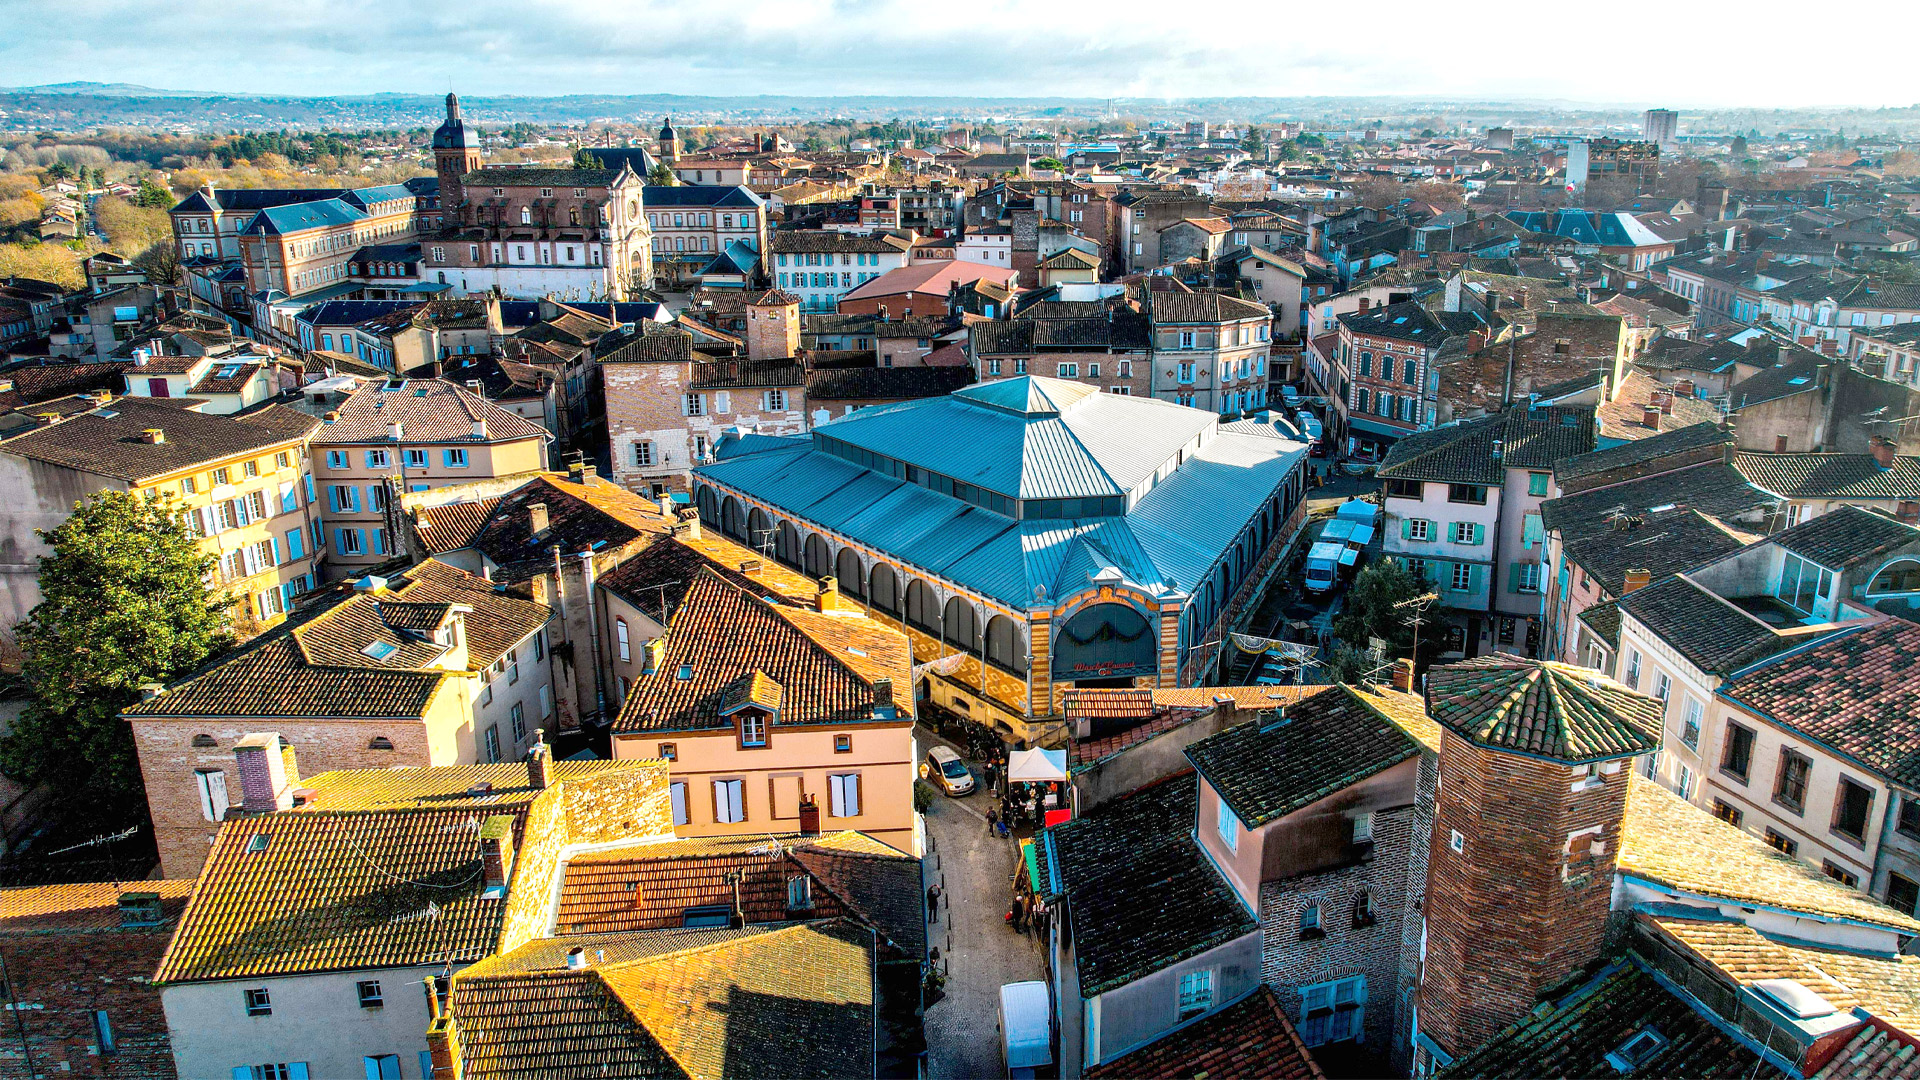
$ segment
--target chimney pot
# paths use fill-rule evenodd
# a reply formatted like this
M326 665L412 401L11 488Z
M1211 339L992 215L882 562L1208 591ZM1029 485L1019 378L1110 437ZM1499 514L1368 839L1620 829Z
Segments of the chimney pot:
M1414 686L1414 668L1412 659L1401 658L1395 661L1391 670L1391 684L1394 690L1407 693L1413 692Z
M1625 574L1623 586L1623 594L1632 592L1649 584L1650 580L1650 569L1628 569Z
M249 813L266 813L292 809L292 785L288 782L285 757L281 751L281 740L276 732L247 734L235 744L235 755L242 788L242 809Z
M490 890L506 889L514 864L513 818L506 815L495 815L482 822L479 831L483 863L484 887Z
M570 948L566 955L566 967L571 970L584 970L589 966L584 947L577 945Z
M544 790L550 785L550 771L551 761L548 748L544 742L544 729L536 729L534 744L530 750L526 761L529 783L529 787L535 790Z
M823 613L831 612L837 608L839 592L837 578L830 576L819 578L816 592L815 603L816 610Z
M1895 443L1881 436L1874 436L1870 443L1870 452L1881 469L1890 469L1893 465L1897 451L1897 447Z
M799 832L803 835L818 835L820 831L820 812L816 798L812 793L802 794L799 810Z
M1651 429L1659 430L1660 426L1661 411L1657 403L1649 402L1643 408L1643 425Z

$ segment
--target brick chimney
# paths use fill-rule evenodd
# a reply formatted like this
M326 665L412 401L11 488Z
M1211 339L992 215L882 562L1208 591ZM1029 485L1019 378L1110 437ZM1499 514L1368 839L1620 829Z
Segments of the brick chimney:
M799 812L799 832L803 835L818 835L820 831L820 811L815 795L805 792L801 797Z
M883 677L873 681L872 688L875 712L894 708L894 689L892 679L888 677Z
M1224 730L1233 727L1238 723L1237 710L1237 701L1231 694L1221 693L1215 695L1213 699L1214 713L1219 722L1219 729Z
M486 819L481 823L479 832L483 865L483 884L486 889L505 889L510 878L514 860L513 817L506 815L496 815Z
M1678 379L1673 386L1673 394L1680 396L1694 397L1695 393L1695 382L1691 379Z
M529 787L535 790L544 790L550 785L551 754L544 740L544 729L536 729L534 745L530 748L526 762Z
M430 1012L430 1024L426 1034L432 1070L430 1076L431 1080L457 1080L463 1070L463 1066L458 1031L450 1011L450 987L444 992L435 977L429 976L424 981Z
M548 507L545 503L535 503L528 506L529 521L531 532L535 537L545 534L550 526Z
M1411 659L1402 658L1395 661L1391 669L1391 685L1394 690L1411 694L1414 688L1414 665Z
M1650 584L1650 570L1642 568L1630 568L1625 572L1622 593L1627 594Z
M242 809L248 813L267 813L291 809L294 784L289 782L280 737L273 732L247 734L237 742L234 749L242 790Z
M1897 450L1896 444L1882 436L1874 436L1870 442L1870 452L1881 469L1890 469L1893 465Z
M1643 406L1643 413L1642 422L1644 426L1654 430L1660 430L1661 411L1657 403L1649 402Z

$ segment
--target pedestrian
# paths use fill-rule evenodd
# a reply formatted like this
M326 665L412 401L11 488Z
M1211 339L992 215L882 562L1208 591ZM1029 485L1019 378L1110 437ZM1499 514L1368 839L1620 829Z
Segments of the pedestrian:
M997 808L990 807L986 816L987 829L990 835L996 833L1000 818Z
M927 891L927 901L928 919L929 923L937 921L940 892L937 885L930 885Z
M1031 936L1044 939L1046 922L1049 913L1049 909L1042 898L1036 895L1031 906L1029 921Z
M1024 934L1027 926L1027 908L1024 896L1016 895L1012 907L1012 923L1015 930Z

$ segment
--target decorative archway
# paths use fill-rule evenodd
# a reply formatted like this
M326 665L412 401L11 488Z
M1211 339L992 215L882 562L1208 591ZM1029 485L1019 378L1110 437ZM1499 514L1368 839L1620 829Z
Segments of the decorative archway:
M922 579L914 578L907 585L905 620L909 625L938 637L941 608L939 601L932 587Z
M994 615L987 623L985 638L987 661L1013 673L1024 675L1028 669L1027 653L1022 624L1008 615Z
M748 547L758 552L764 552L767 546L772 540L774 533L773 521L764 510L754 506L747 516L747 530L743 539Z
M800 534L791 522L782 520L778 525L775 537L775 559L781 563L795 569L801 569L802 545Z
M828 575L833 570L833 562L830 549L825 539L820 534L810 534L804 540L804 564L806 573L817 580Z
M703 525L709 527L720 527L722 521L718 499L715 491L711 486L702 485L697 493L696 502L699 518Z
M1052 638L1051 674L1054 679L1071 680L1109 679L1155 675L1158 671L1158 641L1148 617L1130 605L1103 601L1080 609L1058 626Z
M729 495L721 504L720 518L722 531L735 539L745 540L747 536L746 517L743 503Z
M893 568L886 563L876 562L868 574L869 602L874 609L897 618L902 616L901 600L898 577Z
M945 606L941 623L942 637L946 644L958 650L976 654L980 652L979 622L972 604L962 596L950 597Z
M839 590L843 595L856 599L864 599L866 595L866 579L859 555L852 547L842 547L835 560L835 575L838 582Z
M1898 558L1891 561L1877 571L1870 580L1866 589L1867 595L1914 592L1920 591L1920 561L1912 558Z

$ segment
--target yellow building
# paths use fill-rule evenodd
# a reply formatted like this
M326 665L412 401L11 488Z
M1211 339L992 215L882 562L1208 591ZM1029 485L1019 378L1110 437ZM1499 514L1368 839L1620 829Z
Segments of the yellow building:
M232 594L237 629L248 634L282 619L290 600L317 582L317 529L305 442L320 422L305 414L276 405L234 416L208 414L146 398L105 398L63 399L27 408L48 419L0 443L0 497L7 507L8 562L0 563L0 623L11 641L11 628L39 602L38 557L49 550L35 531L55 529L90 494L112 490L141 492L173 500L187 511L189 527L202 537L202 547L219 560L214 585Z
M329 567L336 578L389 560L396 553L389 510L392 491L415 492L502 476L531 473L544 467L549 434L541 427L446 380L396 378L367 384L330 413L312 439L316 496L322 507Z

